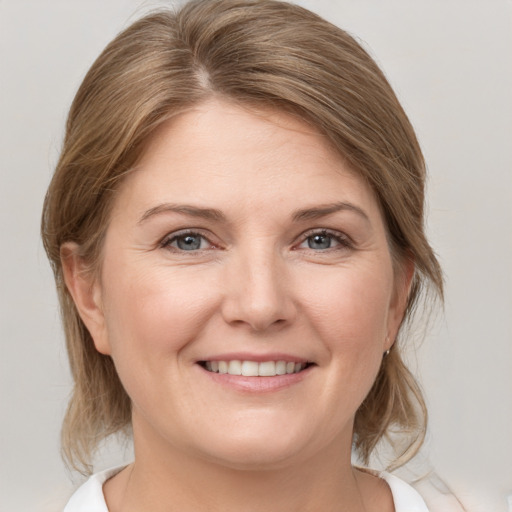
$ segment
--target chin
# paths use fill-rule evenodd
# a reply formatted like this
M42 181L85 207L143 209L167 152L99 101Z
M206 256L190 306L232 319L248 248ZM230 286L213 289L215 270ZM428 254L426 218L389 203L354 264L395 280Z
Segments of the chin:
M216 450L210 450L206 457L217 464L231 469L249 471L276 470L285 467L300 457L302 453L294 447L282 445L284 443L272 443L255 440L240 440L237 442L226 442Z
M282 468L293 462L304 458L314 443L311 434L307 429L303 430L291 428L279 428L275 425L264 425L260 422L256 428L240 426L236 429L224 429L216 435L212 436L212 432L202 439L208 439L208 444L198 448L206 457L219 464L233 469L244 470L269 470Z

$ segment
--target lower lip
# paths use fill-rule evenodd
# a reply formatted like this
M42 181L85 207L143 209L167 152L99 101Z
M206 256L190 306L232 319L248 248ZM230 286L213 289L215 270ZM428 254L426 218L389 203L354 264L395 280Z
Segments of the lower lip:
M253 377L224 374L209 371L197 364L199 369L216 383L236 391L248 393L269 393L288 388L303 381L309 374L314 366L313 365L297 373L281 375L277 375L272 377Z

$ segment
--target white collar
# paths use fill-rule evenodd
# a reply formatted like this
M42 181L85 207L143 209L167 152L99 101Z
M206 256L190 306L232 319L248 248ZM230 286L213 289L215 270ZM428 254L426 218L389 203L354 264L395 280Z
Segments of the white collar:
M103 484L110 478L122 470L124 466L120 466L102 471L91 476L73 495L67 504L63 512L108 512L108 510L103 493ZM425 502L417 491L403 480L387 472L377 473L380 478L385 480L389 486L392 493L395 508L395 512L429 512Z

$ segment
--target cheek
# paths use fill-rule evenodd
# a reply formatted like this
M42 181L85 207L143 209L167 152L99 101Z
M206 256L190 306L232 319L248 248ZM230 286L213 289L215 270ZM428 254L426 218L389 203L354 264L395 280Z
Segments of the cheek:
M215 298L206 292L214 287L204 286L205 281L203 276L177 269L164 268L147 271L134 266L117 273L118 279L111 279L106 291L107 326L114 359L125 358L131 355L148 359L166 357L171 357L197 336L205 321L212 313L215 308Z
M386 338L388 317L392 288L392 272L375 272L375 266L356 268L344 268L327 278L315 280L321 287L322 293L315 294L316 299L309 295L309 317L318 336L323 342L326 349L325 362L331 369L324 392L329 395L328 403L345 404L339 410L344 419L346 411L355 412L364 399L373 384L381 364L384 343Z
M377 272L371 268L352 269L343 267L323 276L318 276L314 281L317 285L315 293L311 293L311 288L304 295L310 315L316 329L322 333L321 337L329 341L332 350L342 349L348 351L353 351L359 354L374 350L384 342L387 332L387 327L392 288L392 279L391 272Z

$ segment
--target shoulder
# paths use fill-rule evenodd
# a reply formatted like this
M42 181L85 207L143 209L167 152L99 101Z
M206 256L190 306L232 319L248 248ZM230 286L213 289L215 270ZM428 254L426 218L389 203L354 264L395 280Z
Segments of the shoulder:
M119 472L124 467L116 467L94 474L72 495L63 512L108 512L103 492L103 484L110 478Z
M384 472L378 475L387 482L391 490L395 506L396 512L464 512L464 507L455 495L437 475L435 472L431 472L420 478L416 478L411 485L394 475Z
M410 485L396 476L386 472L378 474L382 479L386 481L391 491L396 512L430 512L425 502L420 494Z

